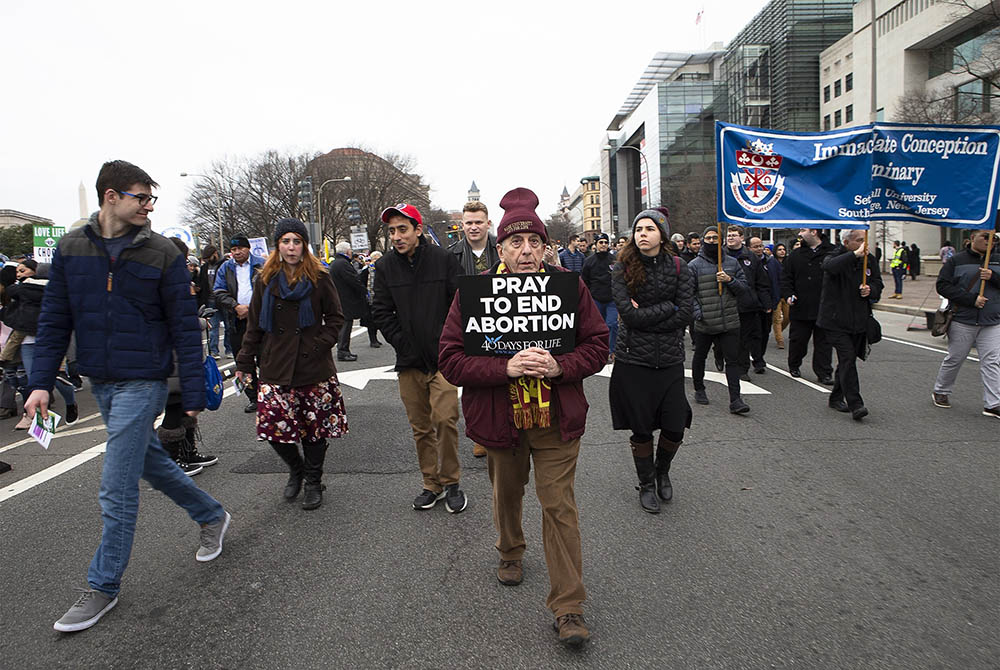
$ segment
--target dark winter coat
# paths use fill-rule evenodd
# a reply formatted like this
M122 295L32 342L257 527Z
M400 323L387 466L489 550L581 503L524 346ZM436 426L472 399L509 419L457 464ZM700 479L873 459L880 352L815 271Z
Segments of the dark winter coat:
M421 236L413 257L409 258L392 249L376 262L372 314L375 324L396 351L396 371L412 368L430 373L438 371L438 348L442 328L457 289L458 261L455 255L446 249L429 243Z
M790 303L789 318L793 320L815 321L818 315L823 282L823 274L822 263L835 247L824 238L815 250L804 244L797 249L792 250L786 257L782 278L781 295L786 299L794 295L796 299L794 303Z
M494 448L514 448L520 444L519 430L515 427L509 386L511 381L506 372L508 357L470 356L465 353L462 329L460 298L455 294L440 340L440 366L442 374L451 383L463 387L462 407L466 425L466 435L477 443ZM560 439L566 442L579 438L584 432L588 405L583 388L583 379L603 369L609 354L608 329L583 281L578 279L578 303L574 351L554 356L562 369L562 375L551 380L552 404L560 429ZM545 265L545 272L559 272L565 269Z
M9 301L3 312L3 323L12 329L31 335L35 335L37 331L43 296L48 279L34 276L12 285L5 290Z
M196 283L199 289L198 294L200 304L215 308L216 306L216 300L214 292L215 279L221 263L211 263L205 260L199 269Z
M647 279L634 295L628 291L623 265L616 264L612 287L619 316L619 330L616 347L616 361L651 368L662 368L685 362L684 335L686 328L693 320L694 300L694 280L685 263L678 257L662 252L656 257L641 256ZM638 304L638 309L632 305L632 299Z
M874 256L868 253L867 281L871 292L867 298L860 296L859 288L862 282L863 259L856 256L839 244L825 258L823 264L824 277L821 299L816 325L825 330L853 333L866 333L869 314L873 311L871 305L879 301L883 288L883 282L875 264Z
M145 380L166 380L173 366L175 350L181 375L182 408L187 411L204 409L205 392L200 325L185 257L169 239L153 232L148 221L137 233L112 264L101 237L97 213L92 214L88 225L68 232L58 241L42 305L29 389L51 390L74 330L76 338L77 364L81 375L104 381Z
M599 302L606 303L613 301L612 288L612 269L615 265L615 258L608 252L596 252L584 261L581 272L581 277L587 286L593 298Z
M237 370L256 375L255 367L259 367L259 380L265 383L298 387L314 384L327 380L337 374L331 350L336 344L344 319L338 294L325 271L320 276L310 295L310 299L315 322L310 326L301 329L298 324L299 302L280 298L274 291L272 331L267 333L260 327L259 322L264 290L259 277L255 281L254 292L249 309L246 332L236 362Z
M234 313L238 296L238 284L236 274L236 262L231 258L221 264L217 272L213 290L217 304ZM247 257L251 267L250 281L253 284L265 262L264 258L251 254Z
M775 257L766 255L761 259L769 280L771 301L767 308L772 310L776 308L781 298L781 280L783 269L782 263Z
M723 255L723 271L733 279L724 285L720 296L716 276L718 268L714 252L710 257L704 244L697 257L688 264L688 269L694 280L695 299L694 306L694 328L696 332L711 334L716 334L740 329L738 306L739 296L745 293L749 290L741 268L735 259L727 255Z
M759 312L770 308L771 303L770 280L762 261L745 245L738 250L726 249L727 255L736 259L742 270L749 289L739 297L739 313Z
M972 280L978 275L984 261L983 256L968 248L955 254L945 262L938 276L936 287L938 294L949 300L953 308L953 320L966 325L989 326L1000 324L1000 259L996 255L996 248L991 254L991 261L989 267L993 273L991 279L986 282L984 296L988 299L983 309L976 309L975 304L981 280Z
M330 267L330 274L336 287L345 320L352 321L366 315L368 309L367 300L367 288L353 263L345 255L337 253ZM367 273L364 279L367 280Z
M475 266L476 257L474 253L466 240L462 239L449 247L448 250L458 258L460 269L460 273L464 275L470 275L477 274L476 265ZM499 262L499 256L496 247L497 244L495 235L488 234L487 242L483 253L486 257L486 267L488 268L493 266Z

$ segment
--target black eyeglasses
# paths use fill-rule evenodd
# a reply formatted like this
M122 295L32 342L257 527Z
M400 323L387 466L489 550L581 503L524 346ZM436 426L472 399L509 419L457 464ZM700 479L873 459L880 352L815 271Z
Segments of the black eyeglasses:
M158 198L158 196L147 194L135 194L128 192L121 191L117 191L118 193L136 198L139 201L140 205L145 206L147 203L155 205Z

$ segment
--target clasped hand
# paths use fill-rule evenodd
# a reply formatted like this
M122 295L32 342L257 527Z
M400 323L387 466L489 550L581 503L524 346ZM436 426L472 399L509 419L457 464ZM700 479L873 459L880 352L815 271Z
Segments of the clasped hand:
M540 378L546 377L550 378L559 377L562 373L561 367L548 350L536 347L533 347L520 351L507 361L507 376L513 378L524 376Z

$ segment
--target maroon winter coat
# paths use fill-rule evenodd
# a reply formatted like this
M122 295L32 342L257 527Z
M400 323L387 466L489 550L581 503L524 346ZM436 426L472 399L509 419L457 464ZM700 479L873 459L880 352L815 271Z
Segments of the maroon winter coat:
M462 407L466 425L466 435L479 444L494 448L516 447L519 443L519 430L515 427L509 391L510 378L506 374L507 357L471 356L465 355L461 322L460 295L456 293L441 335L439 350L439 370L448 381L463 388ZM562 376L552 380L552 402L559 425L561 439L567 442L584 434L588 404L584 394L582 380L605 367L609 353L609 334L608 329L583 281L578 280L579 303L576 324L576 345L573 352L555 356L563 371ZM566 270L546 265L546 272Z

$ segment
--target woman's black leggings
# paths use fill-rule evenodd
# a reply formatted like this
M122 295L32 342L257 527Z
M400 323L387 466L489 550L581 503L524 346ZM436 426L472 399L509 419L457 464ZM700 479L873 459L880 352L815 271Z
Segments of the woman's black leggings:
M683 441L683 437L684 431L677 432L660 430L660 436L674 443L679 443ZM631 441L637 444L640 444L653 441L653 434L645 434L633 433L631 437Z

